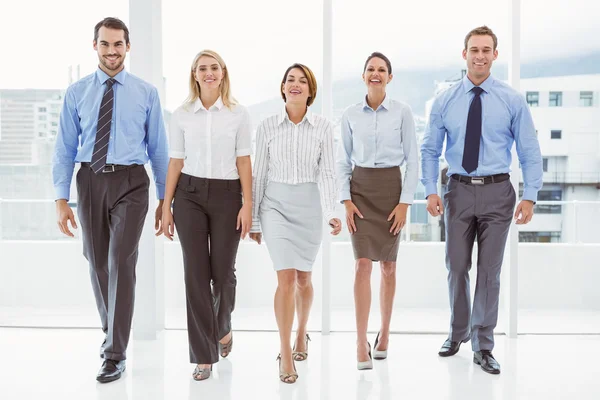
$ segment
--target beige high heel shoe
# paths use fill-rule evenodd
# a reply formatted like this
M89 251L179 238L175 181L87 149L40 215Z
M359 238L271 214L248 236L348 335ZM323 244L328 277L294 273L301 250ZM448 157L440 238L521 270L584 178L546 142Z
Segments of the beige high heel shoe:
M369 342L368 343L369 347L369 351L368 356L369 354L369 360L367 361L359 361L357 362L357 366L358 370L368 370L373 369L373 360L371 354L371 346Z
M292 356L295 361L303 361L307 359L308 355L308 343L311 339L307 333L305 339L306 347L306 351L302 352L292 351ZM294 343L294 350L296 346L296 343Z
M197 365L192 375L193 379L197 381L200 381L208 379L210 377L212 369L212 365L210 365L210 368L201 368Z
M282 371L281 366L281 354L279 354L277 358L277 361L279 361L279 377L281 381L288 384L292 384L296 382L298 378L298 374L296 370L294 361L292 358L293 368L294 366L294 371L293 373L289 373Z
M233 343L233 336L231 331L231 337L228 343L224 344L220 343L221 342L218 343L219 351L221 357L226 358L230 353L232 349Z

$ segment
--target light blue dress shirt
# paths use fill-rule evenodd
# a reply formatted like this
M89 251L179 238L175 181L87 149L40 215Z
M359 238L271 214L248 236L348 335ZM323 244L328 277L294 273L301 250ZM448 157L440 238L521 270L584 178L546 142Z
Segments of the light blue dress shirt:
M383 168L400 166L406 163L406 170L399 203L412 204L418 181L418 150L415 132L414 118L410 107L406 104L390 99L387 95L376 111L367 104L366 97L362 102L348 107L342 115L341 126L341 144L338 149L337 163L337 173L340 191L339 201L350 200L350 183L353 165L366 168Z
M113 116L106 164L146 164L150 159L158 198L164 199L166 174L169 160L166 134L158 92L156 87L123 70L115 76ZM105 88L105 83L110 77L100 69L69 86L65 94L56 143L53 164L53 180L57 199L69 199L70 188L75 162L91 162L96 135L99 109Z
M541 189L543 180L542 158L536 132L530 111L523 96L504 82L495 79L490 75L480 86L483 90L481 95L482 109L482 133L479 156L478 168L468 175L462 166L468 112L474 94L471 90L475 85L465 76L461 81L440 94L434 100L421 149L422 171L422 182L426 191L426 196L437 193L437 182L439 174L439 162L445 139L447 140L445 155L448 166L448 175L456 174L474 176L486 176L510 172L512 145L515 143L524 178L523 200L537 201L537 193Z

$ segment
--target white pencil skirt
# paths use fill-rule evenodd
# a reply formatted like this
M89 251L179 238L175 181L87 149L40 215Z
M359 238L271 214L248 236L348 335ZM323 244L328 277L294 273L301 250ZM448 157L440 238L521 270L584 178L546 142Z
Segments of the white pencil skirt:
M314 183L305 183L293 185L275 182L269 182L260 206L260 218L263 236L269 252L275 270L294 269L307 272L311 271L321 243L322 237L323 222L318 185Z

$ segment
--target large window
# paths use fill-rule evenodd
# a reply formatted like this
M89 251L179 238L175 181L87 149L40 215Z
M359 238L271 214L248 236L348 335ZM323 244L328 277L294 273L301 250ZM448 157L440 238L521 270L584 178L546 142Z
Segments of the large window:
M348 106L362 102L368 90L361 77L366 59L374 51L383 52L392 62L393 80L387 85L387 96L410 106L414 115L417 138L420 147L426 125L428 104L439 91L459 81L463 76L466 64L461 55L465 35L479 24L488 24L507 45L508 41L508 5L489 6L467 0L451 2L444 1L400 3L390 0L377 3L376 10L389 10L385 12L377 12L377 23L367 22L365 3L333 0L333 24L335 28L333 42L333 115L337 137L340 133L340 120L343 112ZM411 225L402 231L398 260L398 283L392 327L394 331L447 331L449 318L446 279L447 271L444 264L444 228L442 219L430 217L425 208L425 190L419 183L409 215ZM332 314L332 330L355 330L353 290L354 262L349 233L344 229L344 234L333 240L332 253L335 260L332 271L337 282L332 288L333 309ZM373 330L379 328L380 314L379 309L380 271L378 263L373 263L371 311L369 329ZM405 16L427 15L428 24L439 27L445 33L440 36L439 31L423 28L423 20ZM505 58L494 67L493 73L502 79L506 78ZM344 208L341 204L336 212L344 222ZM440 173L440 192L442 193L444 174ZM430 51L433 43L436 50ZM503 329L501 320L499 330Z
M12 2L9 11L3 7L0 37L9 38L2 64L0 78L0 176L0 325L37 326L100 326L90 282L87 262L83 256L79 230L75 230L75 239L68 238L59 232L56 223L51 167L58 117L65 90L70 83L97 70L98 57L92 46L95 24L108 15L118 17L128 24L128 0L107 0L99 7L76 0L46 1ZM77 220L75 186L73 180L71 202ZM77 9L77 18L71 17Z
M592 99L591 93L600 90L600 70L598 63L591 61L598 56L598 43L585 43L581 38L600 37L600 25L594 22L600 17L600 10L596 3L585 0L575 0L568 3L552 1L552 12L548 14L538 11L549 4L541 0L523 0L522 5L522 73L530 75L521 81L525 91L538 91L548 98L547 106L540 100L540 106L531 109L536 128L540 129L539 141L542 153L548 160L548 172L544 174L544 186L540 192L532 221L518 229L521 242L519 249L519 333L547 333L600 332L600 299L590 282L600 279L598 264L588 257L600 250L598 189L600 182L598 172L600 164L600 137L598 130L600 115L596 108L587 106ZM578 67L572 66L573 50L578 53ZM561 30L540 28L544 26L560 26ZM529 68L533 64L543 65L543 68ZM584 66L590 60L591 64Z
M206 17L207 3L184 0L163 1L163 62L166 79L166 113L174 111L187 97L191 64L196 54L204 49L214 50L222 56L229 70L233 96L249 110L254 128L265 118L281 111L284 105L280 92L280 85L287 67L297 62L305 64L312 69L320 83L322 79L322 2L318 0L307 0L300 5L278 0L261 0L257 1L231 0L214 9L218 13L214 18ZM233 316L235 329L277 329L273 311L273 296L277 285L276 278L265 244L259 246L254 242L247 240L240 244L236 268L237 279L236 310ZM167 311L166 324L168 328L186 328L183 268L179 243L169 243L165 245L166 266L165 290ZM318 263L314 268L315 301L309 327L313 330L320 329L320 309L321 305L320 268ZM316 101L311 108L321 114L322 86L318 92ZM232 14L222 10L236 10Z

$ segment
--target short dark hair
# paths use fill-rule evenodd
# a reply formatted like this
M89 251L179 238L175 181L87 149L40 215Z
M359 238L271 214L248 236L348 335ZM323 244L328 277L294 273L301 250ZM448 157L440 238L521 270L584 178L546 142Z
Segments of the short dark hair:
M363 73L366 71L367 66L369 62L372 58L378 58L382 59L386 63L388 70L388 74L392 74L392 68L390 60L382 53L380 52L373 52L367 59L364 64Z
M465 38L464 43L464 49L467 50L468 42L471 37L475 35L479 36L483 36L486 35L491 36L493 40L493 48L494 52L497 49L498 41L497 37L492 30L488 27L484 25L476 28L470 31Z
M94 42L97 42L100 28L103 27L119 30L123 30L125 39L127 46L130 42L129 37L129 31L125 23L119 19L111 17L108 17L97 23L94 29Z
M316 78L314 74L310 68L303 64L295 63L287 68L282 80L282 87L285 83L288 75L291 70L296 68L302 70L306 77L309 88L309 96L307 100L307 106L311 106L314 102L316 98L317 92L317 82ZM280 88L281 94L284 101L287 101L283 88Z

